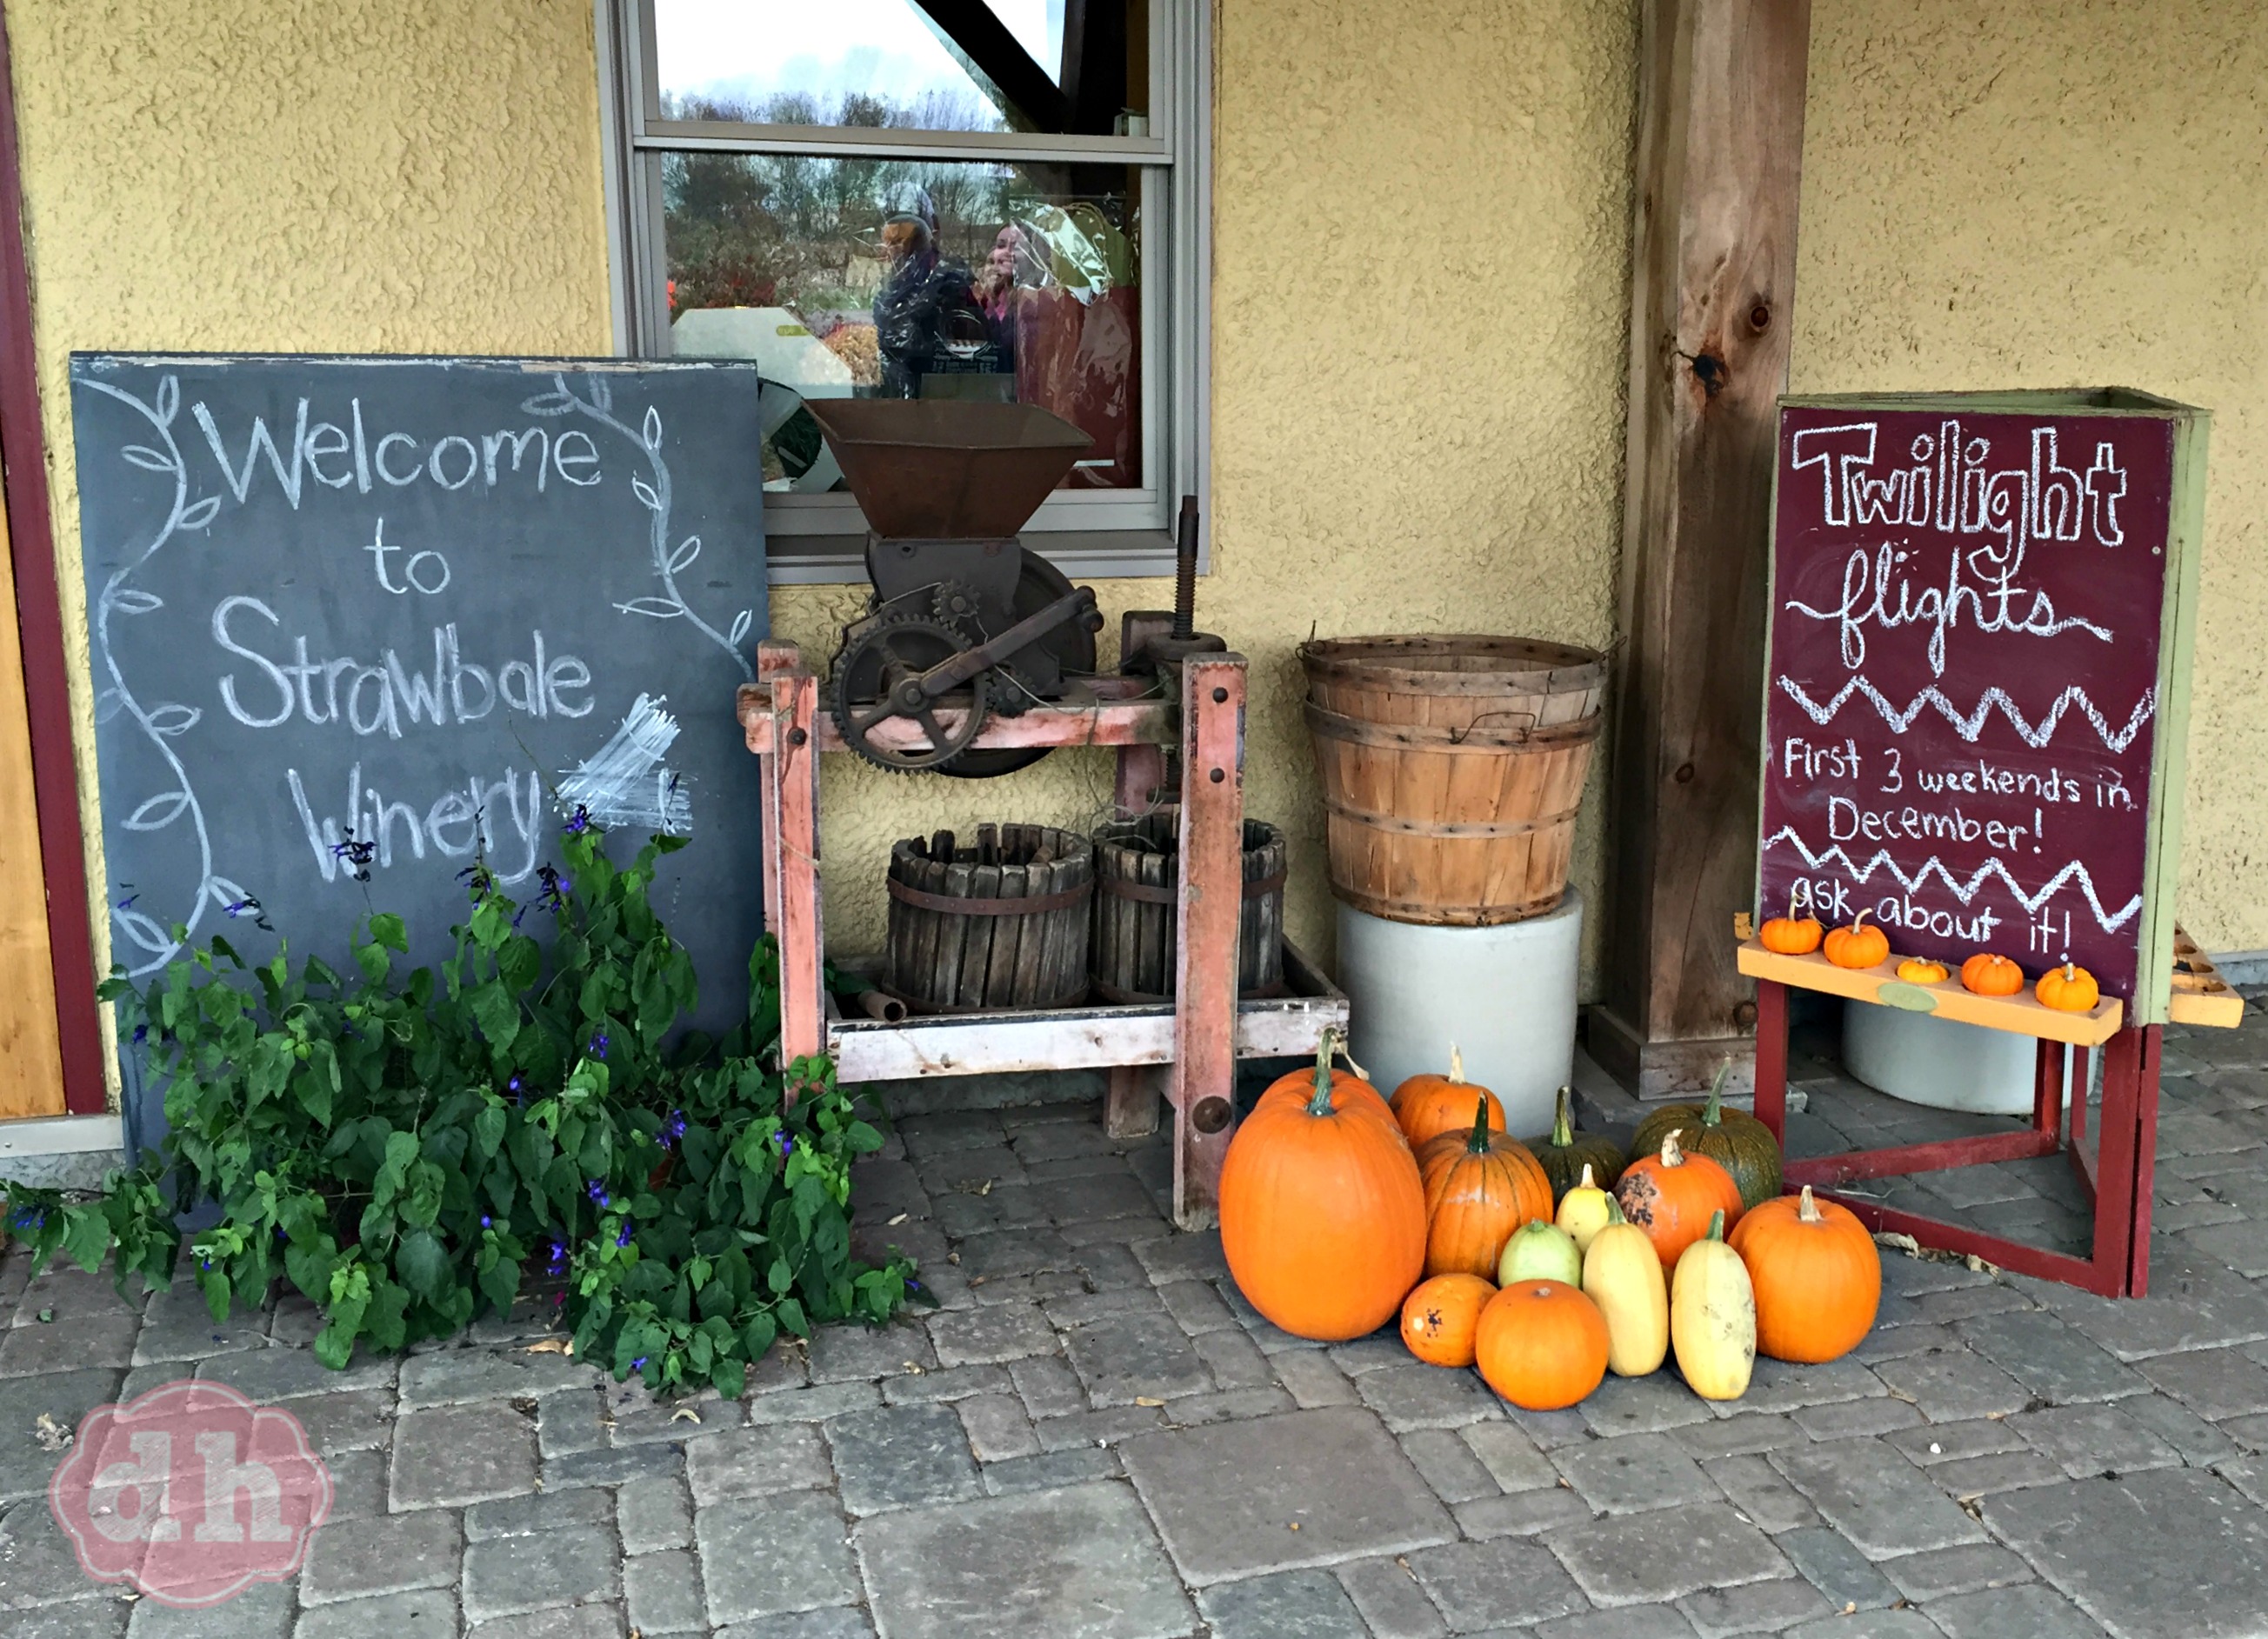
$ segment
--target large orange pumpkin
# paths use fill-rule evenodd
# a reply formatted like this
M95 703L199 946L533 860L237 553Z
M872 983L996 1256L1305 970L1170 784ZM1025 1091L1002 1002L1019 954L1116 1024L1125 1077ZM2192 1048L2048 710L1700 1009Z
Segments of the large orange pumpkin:
M1533 1279L1505 1288L1483 1310L1476 1329L1476 1363L1484 1380L1499 1396L1525 1409L1547 1412L1574 1405L1599 1386L1608 1368L1609 1336L1605 1319L1594 1303L1577 1288L1555 1281Z
M1680 1132L1673 1131L1663 1139L1659 1153L1633 1162L1613 1192L1626 1217L1647 1234L1667 1273L1673 1269L1684 1249L1706 1234L1712 1212L1724 1210L1727 1224L1736 1223L1743 1213L1739 1188L1728 1170L1707 1155L1684 1153L1679 1143Z
M1728 1238L1748 1268L1755 1293L1757 1349L1771 1358L1815 1364L1837 1359L1856 1346L1871 1330L1878 1310L1881 1281L1879 1253L1867 1231L1855 1215L1836 1202L1815 1201L1808 1184L1798 1197L1782 1196L1749 1210Z
M1476 1328L1481 1311L1497 1294L1495 1284L1476 1275L1451 1273L1422 1282L1410 1293L1402 1308L1402 1334L1406 1346L1418 1359L1439 1366L1462 1368L1474 1364Z
M1524 1145L1488 1126L1486 1103L1478 1103L1468 1133L1444 1133L1427 1144L1418 1157L1428 1226L1424 1269L1427 1276L1456 1271L1493 1277L1506 1243L1513 1231L1534 1218L1550 1221L1553 1211L1552 1191L1543 1169Z
M1327 1031L1312 1076L1305 1070L1276 1082L1240 1126L1224 1159L1219 1190L1220 1234L1226 1260L1243 1295L1270 1321L1297 1336L1340 1341L1369 1334L1393 1318L1425 1267L1426 1239L1425 1195L1417 1165L1383 1099L1367 1083L1330 1069L1337 1034Z
M1397 1122L1413 1152L1446 1132L1462 1132L1469 1126L1476 1094L1485 1100L1490 1128L1502 1132L1507 1125L1502 1105L1491 1091L1463 1079L1461 1052L1451 1044L1449 1072L1445 1076L1425 1072L1408 1077L1395 1088L1390 1102Z

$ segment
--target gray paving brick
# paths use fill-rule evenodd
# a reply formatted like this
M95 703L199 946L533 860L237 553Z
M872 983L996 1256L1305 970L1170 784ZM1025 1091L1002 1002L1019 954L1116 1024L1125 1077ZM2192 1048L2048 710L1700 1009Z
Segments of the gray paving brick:
M390 1498L395 1510L434 1507L456 1507L488 1499L512 1496L533 1488L538 1462L534 1420L504 1404L487 1403L407 1413L399 1419L393 1450Z
M1714 1501L1601 1519L1550 1532L1545 1540L1593 1603L1607 1606L1662 1604L1710 1587L1723 1588L1786 1576L1788 1564L1764 1533L1740 1518L1730 1503Z
M1695 1630L1679 1608L1666 1605L1647 1605L1589 1612L1554 1619L1537 1624L1533 1630L1536 1639L1693 1639Z
M1006 1368L997 1363L931 1370L919 1373L902 1373L881 1380L883 1403L893 1406L954 1401L974 1395L1012 1392L1012 1380Z
M1722 1495L1758 1527L1772 1534L1820 1524L1820 1514L1760 1453L1743 1453L1712 1459L1702 1466Z
M1422 1430L1401 1436L1399 1444L1434 1494L1444 1502L1453 1504L1499 1494L1500 1488L1473 1451L1456 1433L1440 1430Z
M689 1546L692 1541L692 1505L686 1484L678 1479L639 1480L622 1486L615 1494L616 1531L625 1554L637 1554Z
M1175 1232L1160 1238L1135 1242L1130 1248L1147 1271L1154 1283L1162 1284L1182 1280L1222 1281L1229 1277L1217 1231L1199 1233Z
M457 1639L459 1612L456 1597L451 1590L428 1589L366 1599L357 1599L312 1608L301 1615L292 1632L293 1639Z
M1685 1450L1663 1434L1639 1434L1563 1448L1552 1454L1552 1460L1594 1512L1617 1514L1718 1500L1718 1490Z
M2026 1450L2002 1454L1977 1457L1940 1463L1928 1469L1929 1476L1954 1498L1969 1502L1993 1493L2060 1482L2066 1478L2060 1465L2033 1451Z
M1367 1336L1329 1347L1328 1353L1332 1362L1349 1375L1357 1377L1379 1370L1408 1368L1415 1363L1401 1340L1397 1330L1382 1330Z
M1756 1362L1749 1390L1739 1401L1712 1403L1712 1410L1720 1417L1734 1417L1767 1412L1789 1412L1884 1393L1883 1384L1870 1371L1847 1357L1822 1364L1793 1364L1760 1356Z
M1197 1621L1135 1497L1123 1483L1105 1481L1048 1492L1005 1496L954 1507L902 1510L861 1522L858 1549L878 1625L895 1639L963 1639L975 1633L1041 1633L1063 1639L1165 1639L1187 1634Z
M123 1309L94 1312L44 1323L34 1321L0 1331L0 1379L99 1366L124 1368L131 1358L140 1323L135 1314Z
M808 1352L810 1379L815 1383L873 1379L905 1371L909 1364L926 1370L939 1363L926 1333L917 1321L904 1320L878 1327L846 1325L819 1327L809 1342Z
M1476 1373L1417 1363L1403 1363L1363 1373L1354 1379L1360 1396L1395 1433L1420 1428L1453 1428L1498 1416L1497 1401Z
M1887 1608L1903 1597L1888 1578L1856 1547L1830 1529L1815 1527L1788 1531L1773 1540L1803 1577L1820 1591L1829 1606L1837 1610Z
M1962 1340L1949 1326L1914 1323L1885 1327L1878 1326L1852 1349L1847 1358L1869 1367L1883 1360L1903 1357L1958 1345Z
M1784 1445L1802 1444L1809 1437L1790 1415L1780 1414L1753 1414L1680 1427L1670 1431L1673 1437L1691 1454L1701 1459L1762 1452Z
M855 1414L831 1421L826 1427L843 1505L855 1516L981 1496L982 1487L962 1421L950 1406L896 1407Z
M1638 1378L1622 1378L1609 1374L1598 1388L1576 1408L1593 1430L1605 1437L1628 1434L1652 1434L1683 1426L1699 1425L1713 1421L1709 1406L1666 1371Z
M357 1356L343 1371L331 1371L304 1347L270 1347L220 1355L201 1363L196 1374L199 1379L225 1383L264 1404L308 1397L326 1397L357 1391L390 1390L399 1363L391 1356ZM305 1415L303 1407L289 1407L295 1415Z
M1792 1577L1749 1584L1734 1589L1707 1589L1682 1599L1678 1605L1703 1639L1730 1639L1731 1635L1779 1631L1828 1613L1826 1599L1808 1581Z
M1035 1420L1034 1429L1042 1452L1053 1452L1079 1447L1109 1445L1165 1428L1167 1420L1162 1408L1126 1406Z
M874 1384L861 1382L846 1382L794 1389L787 1389L753 1397L747 1403L747 1421L751 1426L801 1422L821 1422L852 1412L877 1407L882 1396Z
M837 1606L757 1619L717 1630L717 1639L873 1639L874 1630L865 1611L856 1607Z
M219 1606L199 1609L172 1608L147 1598L138 1602L127 1626L128 1639L286 1639L293 1626L293 1591L286 1585L266 1584L247 1588Z
M1981 1527L1894 1449L1874 1438L1826 1443L1799 1448L1781 1448L1768 1459L1815 1505L1831 1525L1869 1555L1884 1556L1984 1540Z
M2020 1437L2044 1457L2060 1465L2065 1474L2075 1479L2106 1472L2127 1472L2179 1465L2182 1458L2162 1439L2110 1404L2054 1407L2024 1414L2006 1420Z
M2163 1356L2141 1363L2138 1370L2161 1391L2169 1393L2202 1416L2215 1421L2268 1410L2268 1370L2237 1348L2220 1348Z
M1068 1415L1088 1409L1084 1390L1067 1362L1058 1356L1042 1356L1016 1361L1008 1368L1014 1386L1033 1418Z
M2258 1455L2249 1455L2228 1459L2215 1466L2213 1471L2236 1487L2250 1501L2268 1507L2268 1459Z
M463 1521L467 1541L476 1542L501 1537L534 1535L566 1528L606 1526L613 1522L614 1499L600 1489L586 1488L562 1491L529 1493L476 1504L465 1511Z
M1142 1437L1125 1442L1120 1454L1184 1578L1199 1584L1373 1554L1404 1552L1454 1535L1448 1516L1374 1416L1354 1408L1326 1408ZM1351 1491L1336 1477L1359 1472L1366 1482Z
M399 1381L403 1407L416 1408L530 1397L540 1398L574 1390L600 1387L605 1381L603 1374L588 1363L556 1353L529 1354L523 1350L448 1348L410 1356L401 1362Z
M1368 1629L1337 1579L1326 1571L1305 1569L1216 1585L1199 1593L1197 1606L1210 1625L1212 1639L1368 1639Z
M1089 1445L986 1464L981 1472L987 1495L1000 1496L1035 1490L1054 1489L1093 1481L1121 1478L1124 1470L1114 1449Z
M2010 1373L2031 1394L2058 1404L2109 1400L2146 1391L2148 1385L2139 1375L2051 1312L2023 1309L1963 1321L1957 1329L1969 1346Z
M389 1443L394 1431L395 1414L393 1395L389 1390L378 1389L355 1393L312 1396L298 1399L281 1407L298 1418L316 1453L328 1457L345 1452L378 1449Z
M1926 1606L1933 1601L1995 1587L2034 1581L2036 1573L2018 1556L1999 1544L1970 1544L1884 1560L1879 1567L1908 1600Z
M1277 1386L1278 1379L1269 1357L1262 1353L1242 1329L1197 1334L1193 1340L1195 1349L1220 1389Z
M1507 1418L1520 1428L1539 1449L1548 1451L1592 1439L1594 1436L1579 1411L1572 1408L1535 1413L1499 1400L1499 1406Z
M1440 1613L1404 1562L1388 1557L1356 1562L1338 1567L1336 1573L1375 1639L1435 1639L1447 1631Z
M333 1454L324 1459L332 1475L333 1495L330 1520L369 1518L389 1511L386 1452L378 1451L357 1451Z
M1463 1633L1537 1621L1586 1610L1588 1603L1567 1572L1542 1545L1513 1537L1485 1542L1462 1542L1409 1554L1411 1569L1454 1632Z
M652 1394L636 1378L625 1384L611 1386L607 1400L612 1422L608 1430L609 1444L620 1447L654 1442L695 1443L745 1423L745 1408L739 1401L722 1400L713 1389L676 1396Z
M1943 1639L1941 1631L1916 1608L1892 1608L1859 1612L1846 1616L1838 1610L1827 1618L1808 1621L1786 1630L1790 1639Z
M1048 1230L1025 1230L1017 1231L969 1235L959 1244L960 1274L970 1280L993 1280L1045 1272L1069 1272L1077 1268L1077 1253L1060 1235ZM940 1275L941 1257L930 1266L932 1275Z
M709 1627L698 1564L693 1553L681 1549L630 1557L623 1561L622 1569L624 1599L630 1622L643 1635L696 1632L705 1634Z
M608 1600L571 1607L549 1608L482 1622L468 1629L468 1639L623 1639L629 1629L621 1603Z
M1066 1334L1064 1344L1071 1363L1084 1385L1089 1402L1098 1408L1206 1392L1217 1386L1189 1337L1170 1317L1160 1313L1123 1313L1104 1317Z
M1962 1595L1926 1604L1925 1613L1948 1639L2102 1639L2103 1630L2055 1591L2035 1584Z
M546 1489L562 1489L575 1486L616 1485L640 1480L682 1475L686 1465L683 1451L667 1444L645 1444L629 1448L576 1452L543 1463L543 1475Z
M1511 1421L1491 1421L1467 1425L1456 1433L1486 1467L1498 1486L1507 1492L1557 1486L1563 1476L1525 1431Z
M1925 1468L1947 1461L2022 1451L2027 1447L2011 1426L2011 1419L1979 1419L1963 1422L1923 1425L1894 1432L1885 1437L1886 1443L1900 1451L1912 1462Z
M1276 1376L1302 1408L1360 1404L1360 1397L1351 1380L1320 1349L1290 1349L1269 1357Z
M2215 1259L2249 1278L2268 1275L2268 1221L2239 1217L2208 1226L2189 1229L2184 1237L2200 1253ZM2161 1215L2157 1220L2160 1229L2170 1227Z
M1168 1312L1192 1335L1240 1328L1238 1320L1211 1284L1201 1281L1176 1281L1157 1289Z
M2108 1299L2043 1283L2032 1290L2041 1301L2118 1358L2130 1363L2157 1356L2249 1342L2268 1336L2268 1294L2189 1246L2169 1253L2164 1242L2154 1250L2150 1297Z
M1592 1520L1595 1512L1569 1487L1557 1486L1473 1499L1455 1505L1452 1511L1463 1535L1476 1541L1506 1536L1531 1536Z
M1057 1348L1057 1334L1042 1312L1035 1305L1016 1303L932 1317L928 1325L939 1362L950 1365L1011 1362L1028 1356L1055 1354Z
M618 1557L611 1532L599 1527L571 1527L530 1537L506 1537L470 1545L465 1551L461 1599L466 1617L473 1621L612 1598L618 1592Z
M603 1395L594 1388L551 1394L536 1400L539 1453L546 1459L602 1449L608 1444L609 1420Z
M459 1520L453 1512L435 1509L410 1515L332 1523L315 1533L299 1584L301 1602L313 1606L428 1588L446 1588L456 1583L463 1548Z
M1827 1406L1803 1408L1793 1414L1793 1422L1814 1440L1828 1440L1884 1434L1918 1424L1922 1420L1920 1411L1911 1403L1889 1396L1837 1402Z
M1038 1440L1021 1401L1012 1395L982 1395L960 1401L956 1407L974 1455L981 1461L987 1462L1032 1455L1039 1451Z
M103 1598L107 1591L86 1577L69 1538L55 1521L43 1499L19 1502L0 1517L0 1609L18 1610L40 1605L83 1601Z
M696 1510L696 1536L703 1573L710 1621L720 1625L762 1616L848 1604L863 1597L847 1543L849 1531L832 1495L803 1490L758 1498L725 1500Z
M1912 1401L1931 1422L1948 1422L1984 1417L2021 1410L2031 1398L2021 1384L1980 1356L1961 1349L1884 1362L1874 1369L1876 1376L1896 1395Z
M2029 1302L2023 1295L2005 1286L1987 1285L1967 1289L1922 1295L1912 1299L1917 1318L1926 1323L1946 1323L2001 1312L2029 1308ZM2060 1217L2064 1216L2049 1208L2043 1209L2043 1216ZM1976 1220L1984 1224L1985 1218L1980 1212Z
M1167 1402L1164 1413L1174 1425L1187 1426L1270 1415L1300 1408L1289 1394L1272 1385L1263 1387L1231 1389L1178 1397Z
M817 1427L797 1422L732 1430L688 1444L684 1470L695 1502L701 1506L726 1498L762 1496L789 1490L827 1488L835 1483L825 1442Z
M1145 1283L1138 1289L1111 1288L1101 1290L1086 1290L1084 1286L1063 1294L1044 1296L1041 1306L1053 1327L1064 1332L1104 1318L1138 1312L1170 1319L1158 1290ZM1073 1276L1075 1283L1082 1277Z
M2167 1395L2155 1393L2130 1398L2120 1405L2119 1410L2164 1440L2192 1466L2208 1466L2235 1453L2236 1447L2226 1434Z

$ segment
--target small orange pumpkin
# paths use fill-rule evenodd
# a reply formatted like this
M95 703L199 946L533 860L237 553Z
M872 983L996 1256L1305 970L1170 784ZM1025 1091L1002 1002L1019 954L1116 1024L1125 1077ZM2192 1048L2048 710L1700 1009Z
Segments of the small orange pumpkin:
M2008 958L1994 953L1979 953L1966 959L1960 970L1961 983L1970 992L1985 996L2006 996L2016 995L2025 987L2021 968Z
M1906 958L1900 961L1896 969L1896 978L1905 982L1919 985L1941 983L1949 977L1949 970L1941 963L1918 958Z
M1406 1346L1418 1359L1438 1366L1461 1368L1474 1364L1476 1327L1483 1309L1498 1293L1495 1284L1476 1275L1458 1273L1437 1276L1418 1283L1404 1302L1402 1311L1402 1334Z
M1679 1143L1680 1132L1674 1130L1664 1138L1658 1154L1633 1162L1616 1187L1615 1196L1627 1219L1645 1231L1668 1273L1685 1249L1707 1233L1712 1214L1722 1210L1728 1224L1736 1223L1742 1215L1742 1197L1736 1181L1723 1165L1706 1155L1684 1153Z
M1223 1253L1241 1291L1262 1315L1295 1336L1341 1341L1369 1334L1395 1316L1424 1268L1426 1238L1425 1194L1413 1158L1384 1101L1369 1084L1353 1076L1334 1076L1330 1062L1338 1033L1325 1031L1314 1069L1285 1076L1271 1085L1237 1128L1223 1163L1219 1187L1219 1217Z
M1851 924L1828 932L1823 938L1823 953L1830 963L1841 968L1859 969L1875 966L1889 958L1889 951L1888 937L1878 926L1865 925L1867 910L1860 909Z
M1428 1225L1424 1269L1425 1276L1459 1271L1492 1278L1506 1242L1514 1231L1533 1219L1550 1220L1553 1210L1552 1190L1543 1167L1523 1144L1488 1127L1486 1097L1476 1102L1474 1121L1468 1134L1444 1133L1426 1145L1418 1158Z
M1728 1239L1749 1269L1755 1295L1757 1349L1767 1356L1796 1363L1819 1363L1837 1359L1856 1346L1870 1331L1877 1316L1881 1283L1880 1255L1864 1224L1837 1202L1815 1201L1808 1184L1798 1197L1782 1196L1750 1210Z
M1389 1104L1413 1153L1445 1132L1462 1133L1469 1124L1473 1100L1476 1092L1486 1100L1489 1126L1498 1132L1506 1129L1504 1108L1492 1091L1463 1079L1461 1053L1453 1043L1450 1048L1450 1067L1447 1077L1425 1071L1407 1078L1395 1088Z
M1491 1388L1514 1405L1533 1411L1557 1410L1574 1405L1600 1385L1608 1366L1609 1334L1604 1317L1592 1299L1574 1287L1552 1280L1530 1280L1501 1290L1482 1312L1476 1330L1476 1364Z
M1758 933L1759 941L1768 952L1785 954L1806 954L1819 949L1823 935L1822 926L1815 916L1797 917L1794 898L1792 894L1787 916L1772 918L1764 922Z
M2092 1010L2100 1001L2099 984L2089 972L2074 965L2067 958L2061 966L2051 969L2040 978L2035 988L2036 996L2044 1006L2059 1011L2083 1012Z

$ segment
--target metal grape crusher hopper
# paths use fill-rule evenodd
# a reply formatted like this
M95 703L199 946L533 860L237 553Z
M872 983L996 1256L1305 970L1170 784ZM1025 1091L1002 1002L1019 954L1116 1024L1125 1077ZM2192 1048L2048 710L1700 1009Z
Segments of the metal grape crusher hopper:
M870 526L865 560L873 590L865 615L850 624L825 678L810 670L795 643L770 639L759 645L756 681L740 688L737 715L761 767L766 922L779 944L783 1063L829 1054L843 1084L1042 1070L1106 1070L1105 1123L1116 1137L1154 1131L1161 1093L1174 1113L1174 1216L1187 1228L1213 1222L1219 1173L1234 1125L1238 1060L1314 1055L1325 1028L1345 1029L1347 999L1286 941L1278 994L1240 995L1240 921L1246 896L1242 756L1247 663L1218 636L1194 630L1197 516L1194 496L1180 509L1175 609L1124 614L1118 669L1097 672L1097 599L1021 541L1018 533L1090 445L1087 435L1038 406L878 399L808 401ZM885 769L985 778L1010 773L1064 746L1110 747L1116 758L1113 806L1119 820L1168 817L1178 842L1164 887L1177 920L1171 995L1139 1003L908 1013L870 990L858 1002L828 993L820 874L819 753L847 750ZM969 900L1005 917L1019 902Z

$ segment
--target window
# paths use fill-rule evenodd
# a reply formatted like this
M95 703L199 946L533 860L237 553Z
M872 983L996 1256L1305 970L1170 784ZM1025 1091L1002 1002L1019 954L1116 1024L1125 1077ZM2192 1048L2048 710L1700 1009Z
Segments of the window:
M1079 425L1094 445L1026 529L1026 538L1074 574L1170 573L1172 513L1182 493L1204 493L1209 8L1202 0L841 0L816 8L786 0L600 0L602 61L615 115L608 138L619 338L634 355L754 357L762 365L769 543L775 581L858 581L865 524L802 403L814 397L875 396L1034 402Z

